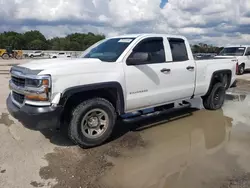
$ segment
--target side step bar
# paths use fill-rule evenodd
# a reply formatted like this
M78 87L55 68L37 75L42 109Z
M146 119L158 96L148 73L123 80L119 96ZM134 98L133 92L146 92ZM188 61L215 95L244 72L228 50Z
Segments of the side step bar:
M137 112L136 115L134 115L131 117L122 118L122 121L126 123L131 123L136 121L145 120L145 119L155 117L161 115L172 113L176 111L188 108L192 107L190 106L192 105L188 102L184 101L183 103L178 104L178 106L177 106L169 109L159 110L147 113Z

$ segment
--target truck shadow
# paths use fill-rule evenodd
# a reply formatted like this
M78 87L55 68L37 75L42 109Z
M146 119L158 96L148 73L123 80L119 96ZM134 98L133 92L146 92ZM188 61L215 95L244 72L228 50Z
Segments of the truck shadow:
M113 142L121 137L125 136L129 132L135 132L140 131L163 124L169 122L190 116L192 115L194 111L198 110L200 109L192 108L188 108L190 109L185 109L170 113L166 115L155 116L131 123L126 123L121 120L118 120L113 133L110 138L104 144L108 144L111 142ZM31 130L38 131L40 131L45 137L47 139L53 144L57 146L73 146L75 145L67 136L67 132L66 134L67 129L66 127L63 129L45 129L37 130L33 128L35 123L31 124L27 119L26 121L22 121L23 126Z

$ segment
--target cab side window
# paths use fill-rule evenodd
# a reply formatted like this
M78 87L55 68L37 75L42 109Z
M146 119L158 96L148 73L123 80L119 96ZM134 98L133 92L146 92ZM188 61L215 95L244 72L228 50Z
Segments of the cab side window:
M142 54L142 53L147 56L147 60L143 63L139 63L142 64L147 64L158 63L162 63L166 61L165 54L164 46L162 37L154 37L152 38L148 38L141 41L133 50L133 51L127 59L132 58L138 55L138 54Z
M250 47L248 47L246 51L245 56L250 56Z
M185 61L189 60L187 51L186 47L185 42L183 39L175 38L168 38L171 50L173 61L174 62L178 62Z

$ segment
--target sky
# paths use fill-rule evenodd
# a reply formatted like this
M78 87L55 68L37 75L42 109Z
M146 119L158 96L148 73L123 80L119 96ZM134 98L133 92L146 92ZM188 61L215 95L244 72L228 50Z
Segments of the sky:
M39 30L48 38L59 36L64 36L71 33L80 32L91 32L111 36L129 33L162 33L183 35L187 37L192 44L200 42L222 46L232 44L250 44L250 0L0 0L0 32L13 30L20 32L24 32L28 30Z

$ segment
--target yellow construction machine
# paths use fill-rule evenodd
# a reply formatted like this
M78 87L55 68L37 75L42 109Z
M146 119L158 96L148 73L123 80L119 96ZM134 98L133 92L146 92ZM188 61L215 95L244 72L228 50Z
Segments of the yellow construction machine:
M23 51L21 50L13 50L11 46L8 46L4 49L0 49L0 57L2 57L4 59L8 59L12 58L21 59L23 56Z

